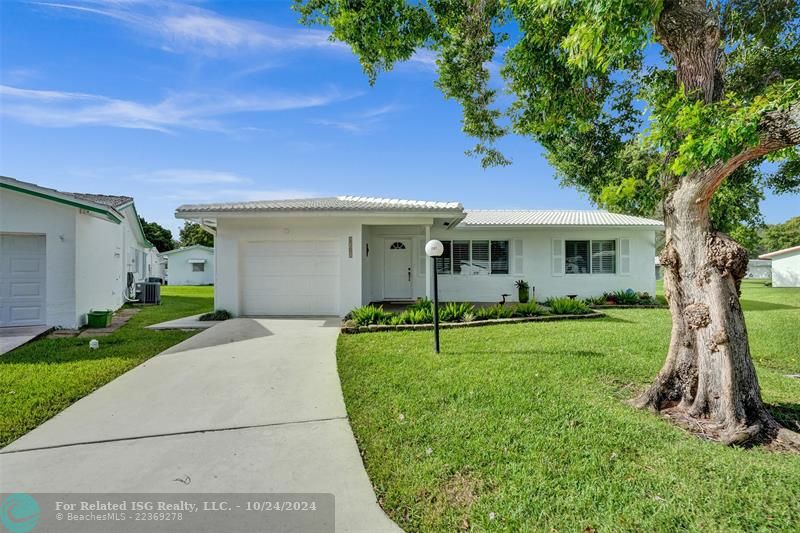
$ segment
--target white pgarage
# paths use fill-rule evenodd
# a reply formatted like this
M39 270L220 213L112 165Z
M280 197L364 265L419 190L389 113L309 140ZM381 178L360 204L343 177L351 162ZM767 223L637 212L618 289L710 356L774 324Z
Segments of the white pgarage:
M13 326L44 325L46 321L46 300L45 237L41 235L10 235L0 235L0 327Z
M339 254L335 241L257 241L243 242L240 249L242 299L242 315L335 315L339 313Z

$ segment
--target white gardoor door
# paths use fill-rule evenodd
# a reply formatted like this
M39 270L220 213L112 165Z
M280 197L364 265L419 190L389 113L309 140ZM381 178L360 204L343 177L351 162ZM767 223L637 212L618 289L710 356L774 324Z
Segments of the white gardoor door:
M46 280L45 257L45 236L17 235L0 235L0 327L38 325L43 325L46 321L46 311L45 292Z
M412 280L411 263L412 265L411 243L411 239L386 239L384 251L384 300L401 299L403 300L412 298Z
M334 241L272 241L243 242L240 253L242 314L248 315L339 315L340 261L338 243Z

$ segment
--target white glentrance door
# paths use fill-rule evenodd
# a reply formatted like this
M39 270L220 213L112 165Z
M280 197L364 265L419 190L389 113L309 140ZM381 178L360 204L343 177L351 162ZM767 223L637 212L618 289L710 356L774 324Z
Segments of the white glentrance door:
M240 254L242 315L339 315L339 307L339 251L336 241L260 241L242 243Z
M0 235L0 327L15 326L41 325L46 323L45 288L46 284L45 253L45 237L24 235Z
M411 264L412 260L411 249L411 240L407 239L386 239L384 251L384 299L412 299L412 283Z

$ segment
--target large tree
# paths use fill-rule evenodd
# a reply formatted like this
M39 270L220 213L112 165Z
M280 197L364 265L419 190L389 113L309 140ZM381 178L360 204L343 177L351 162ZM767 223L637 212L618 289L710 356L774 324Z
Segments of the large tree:
M159 252L163 252L171 250L175 248L175 243L171 231L168 229L155 222L147 222L144 218L140 216L140 220L145 236L156 248Z
M184 247L195 245L201 245L209 247L214 247L214 239L213 235L202 228L199 224L186 221L183 228L180 229L180 244Z
M800 216L789 219L789 220L783 223L768 226L764 231L761 242L762 249L766 252L771 252L800 245Z
M781 428L764 406L752 360L738 291L747 267L747 251L712 223L711 213L729 196L759 195L764 187L797 192L800 181L800 41L798 5L794 0L331 0L295 0L303 23L332 26L332 37L350 44L370 80L424 48L437 54L438 88L463 106L463 130L479 141L468 153L480 157L484 165L509 164L495 142L510 132L528 136L542 145L563 182L587 192L601 204L646 212L661 211L666 228L666 244L660 259L665 268L665 292L672 314L672 336L665 364L652 385L633 401L639 407L653 410L729 444L765 438L797 443L797 435ZM498 88L490 74L497 62L512 103L504 108L496 99ZM774 165L760 165L768 157Z

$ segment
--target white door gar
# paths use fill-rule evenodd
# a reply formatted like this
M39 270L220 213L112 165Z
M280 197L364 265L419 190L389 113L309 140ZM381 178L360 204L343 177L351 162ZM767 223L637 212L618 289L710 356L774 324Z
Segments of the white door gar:
M0 327L38 325L46 324L46 298L45 236L0 234Z
M242 314L254 316L261 315L339 315L339 252L336 241L258 241L242 243L240 254L240 282Z
M411 263L412 259L411 250L411 241L407 239L386 239L384 250L384 299L391 300L391 299L406 300L412 298L412 282Z

